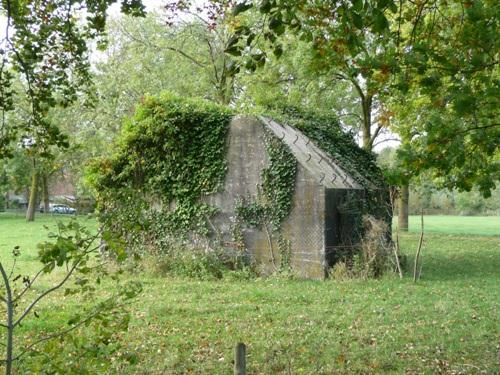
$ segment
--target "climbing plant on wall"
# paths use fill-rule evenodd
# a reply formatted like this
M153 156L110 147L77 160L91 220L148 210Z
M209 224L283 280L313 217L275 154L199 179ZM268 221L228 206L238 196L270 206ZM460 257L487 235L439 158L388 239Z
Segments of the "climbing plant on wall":
M273 230L278 230L282 222L288 215L292 207L292 198L295 185L296 165L296 161L289 148L285 145L276 137L266 130L265 137L266 150L269 158L269 165L261 171L261 176L262 182L259 188L260 193L256 202L240 202L237 206L237 215L247 224L253 227L261 227L264 222L270 224Z
M259 195L254 201L239 201L236 207L237 225L239 229L241 224L264 230L268 237L268 243L271 260L276 270L288 269L290 261L289 245L281 234L281 225L292 209L293 197L297 167L297 162L290 149L267 129L264 132L264 140L269 161L268 166L261 171L261 183L258 187ZM273 246L273 234L276 239L280 256L280 265L276 262ZM234 235L235 240L244 238L238 230Z
M388 203L388 195L386 183L382 173L376 163L374 154L361 148L356 144L353 135L343 130L336 116L332 114L305 110L295 106L285 105L277 102L271 107L260 110L265 115L271 117L282 123L296 128L302 132L331 157L337 164L351 175L365 190L362 200L358 195L348 198L350 211L356 208L356 222L357 230L362 236L363 228L361 217L368 213L389 222L392 215L392 210Z
M215 208L203 203L200 198L217 190L223 182L226 170L226 139L229 123L232 116L230 109L204 101L180 98L166 93L158 96L144 98L137 108L135 115L125 123L122 133L116 145L116 152L109 158L94 161L89 168L87 179L96 192L101 223L128 244L154 245L168 233L175 234L206 230L205 219L215 212Z

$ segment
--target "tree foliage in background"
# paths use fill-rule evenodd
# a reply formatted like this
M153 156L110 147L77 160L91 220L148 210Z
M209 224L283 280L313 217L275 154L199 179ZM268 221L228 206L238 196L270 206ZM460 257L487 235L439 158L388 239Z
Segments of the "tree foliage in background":
M396 128L405 143L401 155L405 169L417 174L427 169L433 170L443 178L446 186L469 190L476 184L487 196L498 179L498 148L499 128L497 111L499 94L498 47L498 24L499 4L488 0L475 2L461 1L450 2L438 0L420 2L359 0L348 2L263 0L254 2L240 2L235 7L235 14L254 9L267 16L265 28L251 29L244 33L238 45L240 54L245 55L245 42L261 34L272 47L275 57L283 54L282 37L288 29L310 44L320 69L331 69L333 75L341 73L341 79L361 82L366 90L362 92L367 103L376 95L391 99L377 104L387 122L395 118L398 124ZM395 110L400 104L419 107L415 117L399 117ZM464 162L474 152L476 161ZM427 107L418 103L430 97Z
M47 145L67 146L67 140L58 127L45 119L49 109L58 106L66 106L75 101L78 95L90 81L89 46L90 41L95 41L98 46L104 46L104 35L107 8L116 1L70 0L57 0L28 2L17 0L1 0L0 5L0 13L6 17L6 29L0 45L0 156L4 157L10 154L12 141L17 140L29 141L37 144L40 149ZM29 104L27 120L19 124L11 124L9 114L15 109L19 98L25 98ZM121 4L123 13L138 15L144 15L144 8L140 0L122 0ZM20 88L14 81L19 76Z

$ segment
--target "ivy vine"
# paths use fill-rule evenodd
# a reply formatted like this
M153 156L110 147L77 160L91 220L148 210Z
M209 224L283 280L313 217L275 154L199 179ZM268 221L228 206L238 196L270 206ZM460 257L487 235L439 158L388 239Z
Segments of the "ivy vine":
M320 148L324 151L340 166L345 170L362 186L366 188L381 187L385 186L383 175L381 171L377 166L374 154L359 147L356 143L352 134L343 130L337 118L332 114L327 114L305 110L294 106L286 105L280 105L278 102L274 107L269 108L264 111L266 115L290 126L294 127L302 132L308 137Z
M87 170L87 179L95 191L102 224L119 236L125 237L129 244L131 237L139 237L143 244L154 242L159 243L166 234L185 234L191 231L206 233L206 218L214 214L217 209L199 200L202 196L215 192L222 186L226 173L226 140L232 113L230 109L206 101L176 97L168 93L157 96L146 97L138 107L134 116L125 123L123 131L116 144L116 151L110 158L95 160Z
M239 202L236 207L236 215L246 224L253 227L260 228L264 223L268 223L274 231L279 230L282 222L289 214L292 207L296 173L297 167L297 163L295 158L287 146L281 142L278 138L271 134L269 130L265 129L264 134L264 139L269 160L268 166L261 171L261 184L259 187L259 195L256 202L245 202L249 199L244 199Z
M264 129L264 140L269 161L268 166L262 170L261 175L262 182L258 188L259 193L256 201L249 201L250 197L239 201L236 206L237 225L239 229L242 222L248 226L264 230L268 236L271 258L276 270L288 270L290 266L290 243L281 235L281 225L292 209L297 167L297 161L287 146L267 129ZM272 246L272 239L273 235L277 238L278 248L280 255L280 266L275 262ZM242 239L241 233L237 232L238 239Z
M293 106L275 103L273 107L262 110L263 114L295 128L302 132L324 151L341 167L355 179L365 190L364 197L359 204L358 227L362 228L362 215L369 214L384 220L390 224L392 215L392 209L389 204L388 188L382 172L376 163L376 159L374 154L359 147L356 143L352 134L344 131L335 115L310 111Z

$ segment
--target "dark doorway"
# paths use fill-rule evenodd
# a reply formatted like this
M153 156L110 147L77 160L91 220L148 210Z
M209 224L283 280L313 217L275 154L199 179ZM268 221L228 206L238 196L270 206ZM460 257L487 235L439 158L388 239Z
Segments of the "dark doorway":
M364 190L336 189L327 189L325 196L325 255L328 268L331 268L337 261L347 259L351 257L356 246L359 242L361 236L360 229L362 210L362 205L364 194Z

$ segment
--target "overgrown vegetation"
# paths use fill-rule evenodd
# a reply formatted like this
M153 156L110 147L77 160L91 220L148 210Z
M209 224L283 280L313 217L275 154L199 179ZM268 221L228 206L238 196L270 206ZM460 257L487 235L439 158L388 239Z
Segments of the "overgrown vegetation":
M101 223L109 235L105 238L111 246L116 241L125 242L130 249L142 251L151 250L158 252L167 251L165 239L174 234L184 236L190 231L202 234L207 233L207 219L215 212L215 208L203 203L200 198L204 195L217 191L223 181L226 170L226 139L231 113L227 108L199 100L183 99L166 93L156 97L146 97L138 107L134 116L126 124L117 145L117 151L109 158L101 159L93 163L89 169L88 180L95 189Z
M343 168L348 171L359 184L366 188L380 187L384 187L384 180L381 172L375 162L374 154L358 147L354 139L354 135L342 129L336 115L302 109L298 107L289 105L283 105L279 103L274 103L274 105L264 111L268 112L278 120L283 122L298 129L315 142L320 148L326 152Z
M338 260L331 270L330 275L334 280L380 278L387 274L394 274L398 269L398 263L401 259L396 259L397 254L394 250L395 244L386 237L389 229L388 224L384 221L376 219L366 214L363 218L364 232L359 244L354 248L354 252L346 254Z
M110 352L103 346L94 346L94 326L85 327L74 333L71 340L53 341L47 349L48 356L27 357L21 373L51 370L69 374L98 373L142 374L146 368L151 374L178 373L227 373L231 371L234 346L240 340L248 345L248 372L260 374L331 374L337 372L364 373L368 370L375 373L494 373L500 365L498 358L498 291L500 259L498 255L499 237L483 237L469 233L457 236L449 233L428 234L420 283L414 285L409 274L403 280L390 276L374 280L312 281L271 278L239 281L232 278L205 280L167 277L150 272L145 267L141 272L121 275L124 280L140 280L145 288L139 299L128 305L131 314L128 332L111 335ZM40 305L37 311L40 317L27 320L19 330L20 338L31 338L33 332L43 333L64 325L70 316L90 307L95 299L104 298L117 289L113 282L104 282L92 299L65 298L62 292L54 295ZM42 240L43 224L53 227L55 218L42 216L40 222L27 224L23 218L0 214L0 259L6 259L15 243L21 243L23 250L17 265L24 270L35 270L37 265L35 243ZM401 250L411 264L419 236L411 233L401 235ZM471 217L455 217L453 230L466 230ZM56 275L48 275L41 285L50 285ZM55 366L47 368L49 359Z
M226 139L231 112L225 108L204 102L185 99L168 94L146 98L139 107L134 117L127 121L122 135L118 142L118 149L112 157L96 161L91 167L88 179L95 189L100 211L100 220L105 230L104 238L109 246L123 245L134 251L169 257L163 268L178 274L182 270L187 275L193 274L185 260L191 256L196 269L204 261L206 270L215 277L219 277L210 265L225 252L217 250L219 245L204 238L212 231L210 219L218 209L203 202L202 196L216 192L224 180L226 168ZM266 233L271 261L275 271L290 270L290 245L281 232L281 224L290 213L295 185L296 161L289 148L266 129L263 136L270 164L262 170L257 197L242 197L236 208L237 219L233 229L233 240L239 250L232 261L219 259L219 264L228 264L230 268L245 264L242 225L257 228ZM302 130L349 172L366 188L363 200L353 196L349 214L357 220L355 224L359 239L363 236L362 216L368 214L387 220L389 212L384 201L384 182L371 154L360 149L355 143L351 134L344 133L335 118L284 106L278 114L277 109L270 111L283 121ZM176 236L186 239L184 243L171 240Z
M331 157L338 165L348 172L362 186L366 189L364 199L356 201L359 219L357 225L362 234L362 224L361 219L366 213L388 222L392 216L392 207L390 207L387 186L381 171L377 165L374 154L361 148L355 143L354 136L342 129L336 116L318 111L313 112L293 106L276 103L271 107L265 110L278 120L300 130Z

